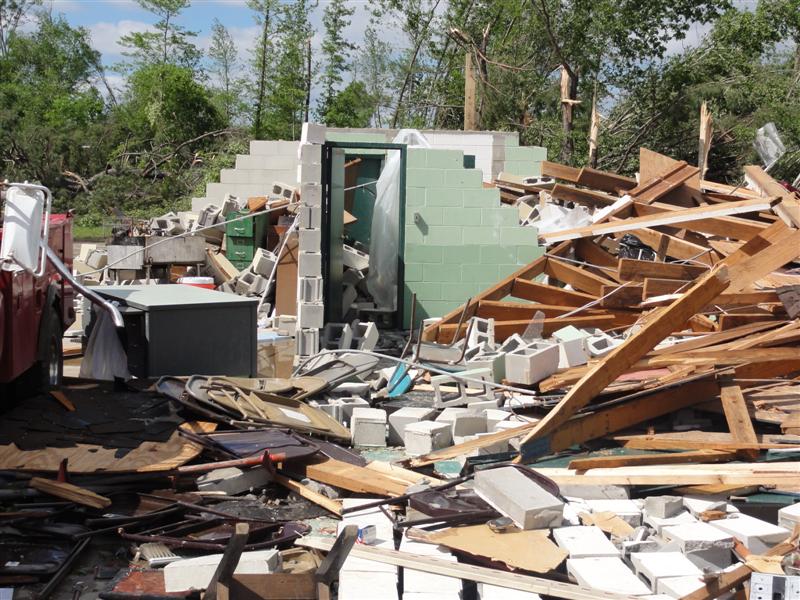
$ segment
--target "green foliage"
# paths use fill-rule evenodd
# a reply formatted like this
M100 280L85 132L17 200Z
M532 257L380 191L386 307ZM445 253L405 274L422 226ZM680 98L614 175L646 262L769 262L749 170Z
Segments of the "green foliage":
M343 90L334 96L328 107L326 115L326 123L333 127L352 127L359 128L368 127L374 110L375 100L368 92L365 84L359 81L354 81Z
M243 82L236 75L238 56L236 45L229 31L216 17L212 26L212 38L208 54L212 62L211 72L216 76L216 81L213 85L214 101L229 126L238 120L245 110L245 105L242 99L244 87Z
M333 106L339 88L343 81L343 76L349 69L349 56L351 51L355 49L355 45L344 37L344 31L350 24L350 19L355 11L355 7L348 7L345 0L331 0L325 8L322 19L325 33L322 43L322 51L324 59L324 67L321 77L322 92L320 104L318 111L318 118L323 122L331 124Z
M120 38L120 44L129 49L123 54L131 60L122 67L129 69L133 69L154 64L168 64L181 66L193 70L197 68L202 54L191 40L198 34L178 25L175 20L183 10L190 5L190 0L136 0L139 5L160 18L154 25L155 31L134 32Z

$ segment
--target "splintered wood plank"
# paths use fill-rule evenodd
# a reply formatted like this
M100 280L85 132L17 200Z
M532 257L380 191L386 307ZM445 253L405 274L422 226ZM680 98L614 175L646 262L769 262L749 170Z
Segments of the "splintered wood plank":
M620 278L624 281L643 281L647 278L655 278L673 280L681 280L692 281L708 272L709 268L692 265L638 260L624 258L618 260L618 271Z
M759 252L747 258L737 260L745 248L746 244L736 253L726 259L725 263L731 265L730 270L731 282L729 293L734 293L744 290L761 278L766 276L800 256L800 230L790 230L786 228L790 233L781 236L780 240L771 244Z
M641 183L636 187L628 191L628 194L640 202L650 203L663 197L681 186L690 179L698 176L699 170L683 161L680 161L651 179L648 180L643 178Z
M575 310L571 307L537 304L526 304L515 302L489 301L480 301L477 316L488 319L492 318L498 321L532 320L538 312L542 312L545 318L559 319L562 315ZM635 312L619 310L608 310L588 309L577 314L581 316L592 317L598 316L603 317L610 315L614 317L615 326L622 326L636 322L639 318L639 313Z
M775 203L775 199L753 199L716 205L694 207L670 212L665 212L643 217L637 217L549 233L539 234L539 238L545 243L550 243L587 237L591 237L619 232L634 231L640 228L649 228L661 226L677 226L694 221L709 218L756 212L770 209Z
M527 300L544 304L567 306L568 307L579 307L597 300L597 296L592 295L579 292L524 279L516 278L513 283L513 286L509 295L515 298Z
M575 168L562 164L549 161L542 161L541 166L541 171L543 176L556 178L574 183L577 183L580 173L580 169Z
M575 241L575 253L578 258L583 261L599 267L604 267L602 276L608 278L615 278L618 265L618 259L595 241L585 238Z
M774 196L780 197L781 201L775 211L785 223L794 227L800 227L800 201L795 194L787 190L759 166L753 165L744 166L745 179L763 195Z
M768 224L744 218L728 216L693 221L684 227L690 230L733 239L746 241L766 228ZM680 207L658 202L649 205L640 203L636 203L632 206L636 216L640 217L684 210Z
M108 498L97 494L89 490L64 482L55 481L37 477L32 477L29 482L29 487L55 497L63 499L78 504L98 509L106 508L111 505L112 501Z
M633 455L620 455L572 459L567 467L572 470L585 470L597 468L610 468L628 466L704 463L722 462L736 459L736 452L710 449L702 450L672 453L668 453Z
M773 329L779 325L778 323L757 323L736 328L729 331L714 333L700 337L686 340L679 343L656 350L650 353L650 356L657 356L690 351L726 343L735 340L770 329Z
M731 314L724 314L719 317L719 329L723 331L746 324L758 322L762 322L774 320L774 316L770 314L756 313L735 313Z
M739 385L734 382L731 373L719 374L717 378L720 386L720 398L725 415L729 430L736 442L748 444L758 444L758 438L754 429L743 394Z
M604 191L615 193L621 190L629 190L634 189L637 185L636 179L620 175L616 173L603 171L584 166L579 172L577 184Z
M687 320L726 288L729 283L726 267L717 267L701 279L685 294L670 306L657 309L644 326L621 345L597 362L540 422L523 426L527 432L522 444L524 446L551 433L570 419L575 412L587 404L675 329L679 329ZM518 436L522 431L516 430L511 433L501 431L414 459L412 464L419 466L440 460L455 457L500 441L506 441Z
M603 285L609 285L614 283L614 281L600 276L567 262L562 261L554 258L548 258L545 267L545 273L550 276L583 292L595 295L600 296Z
M375 494L381 496L395 496L404 494L408 484L375 471L333 459L326 458L317 462L304 465L291 465L291 471L298 470L304 476L319 482L357 493Z

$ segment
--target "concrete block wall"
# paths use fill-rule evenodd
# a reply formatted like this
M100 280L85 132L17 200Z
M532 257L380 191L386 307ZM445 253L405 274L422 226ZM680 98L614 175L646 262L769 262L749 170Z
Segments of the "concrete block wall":
M524 177L537 177L541 176L541 162L547 159L547 152L545 148L537 147L505 146L503 159L495 161L494 168L501 172L505 172Z
M444 315L464 303L466 299L493 285L542 254L535 229L518 225L518 209L501 203L499 189L483 187L481 172L477 169L463 169L463 151L440 149L409 149L406 183L405 228L405 300L406 322L410 317L411 295L417 293L417 319Z

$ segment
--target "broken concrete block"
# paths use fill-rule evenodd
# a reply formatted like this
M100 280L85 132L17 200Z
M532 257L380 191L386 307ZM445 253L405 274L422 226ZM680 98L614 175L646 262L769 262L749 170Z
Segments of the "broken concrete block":
M228 495L235 495L266 486L271 480L268 471L260 467L245 470L234 467L216 469L197 477L197 488L202 491L216 491L223 492Z
M352 424L353 411L357 408L369 408L369 402L363 398L355 396L346 397L336 398L335 401L340 408L338 418L342 424Z
M588 333L573 326L568 326L555 331L551 337L559 343L559 368L569 368L586 364L589 356L586 346L586 340L590 337Z
M322 333L322 344L324 349L350 349L352 346L352 330L350 325L346 323L326 323Z
M711 526L715 527L739 540L752 552L756 554L763 554L771 547L780 542L784 541L790 534L789 530L751 516L742 514L733 514L726 518L710 522Z
M348 268L354 269L359 271L363 271L369 268L369 255L354 248L346 244L343 244L343 254L342 258L344 266Z
M728 503L723 500L711 500L706 497L701 497L685 496L683 499L684 507L693 515L698 518L704 512L711 510L720 510L729 513L737 513L740 511L733 505Z
M270 276L277 262L277 257L271 252L263 248L257 248L250 269L254 273L266 277Z
M650 515L645 512L642 519L644 523L655 529L656 533L660 535L664 527L675 526L685 524L697 523L698 521L695 517L688 512L685 511L675 516L668 518L661 518Z
M449 423L445 423L433 421L421 421L416 423L410 423L405 426L403 438L406 450L406 454L410 456L417 456L430 453L435 450L447 447L451 444L452 440L451 428Z
M365 323L354 321L351 325L353 332L353 348L356 349L369 351L374 350L379 338L379 332L376 324L371 322Z
M320 302L306 303L308 302L300 302L298 305L298 326L304 329L309 328L321 329L324 325L324 305Z
M499 352L507 354L523 347L527 346L529 342L525 341L519 334L514 334L507 338L499 348L497 348L497 352Z
M276 327L278 335L295 337L297 328L297 317L293 315L278 315L276 318Z
M600 528L595 526L572 526L570 527L562 527L553 530L553 538L557 544L568 552L570 558L598 557L617 557L621 554Z
M470 358L466 362L467 368L471 370L484 369L488 370L491 375L491 380L495 382L500 382L506 378L505 371L505 353L499 352L491 352L487 353L479 353Z
M642 524L642 513L637 503L632 500L589 499L585 501L593 513L608 512L612 512L635 528Z
M322 277L322 256L320 252L299 252L298 257L298 277Z
M483 412L486 419L486 428L488 432L494 432L497 424L501 422L506 421L512 416L512 412L499 409L495 407L493 408L486 408ZM471 408L468 404L467 408Z
M404 445L404 439L405 429L407 425L430 419L435 413L434 409L423 407L404 407L392 413L388 418L389 428L389 443L392 445Z
M353 445L357 446L386 447L386 428L387 418L386 411L381 409L357 407L353 409L350 427L352 434Z
M220 553L179 560L166 565L163 570L165 591L169 593L178 592L194 589L198 590L204 589L209 585L223 555ZM267 574L279 572L281 566L281 556L278 550L260 550L242 553L239 561L234 571L235 574Z
M637 575L647 581L654 592L658 589L658 581L664 578L688 576L702 576L702 571L698 568L680 552L645 552L645 553L631 553L631 562Z
M321 229L299 229L298 231L299 251L302 252L321 252Z
M323 292L323 279L320 277L300 277L298 280L298 285L297 289L298 301L310 303L322 302Z
M567 572L578 584L594 590L622 594L639 596L649 594L651 590L626 566L620 558L610 557L589 557L585 558L568 559L566 562Z
M602 332L598 334L595 334L586 339L586 349L591 356L596 358L604 355L610 352L622 343L622 339L614 338Z
M509 517L523 530L561 526L564 503L537 484L515 467L503 467L493 469L486 469L476 472L474 480L475 490L480 496L501 513Z
M306 182L303 183L301 187L301 203L306 206L321 207L322 203L322 187L319 182L321 180L305 177L306 165L301 165L304 169L302 177ZM314 169L315 171L319 171L319 165L317 164Z
M646 498L643 509L650 515L660 518L671 518L683 512L683 498L676 496L654 496Z
M727 568L732 562L732 551L734 544L733 538L724 532L706 523L700 522L691 524L667 527L662 529L661 536L668 544L676 546L697 566L711 564L716 569Z
M559 363L559 346L546 342L538 341L505 355L505 364L506 380L515 383L529 385L536 383L557 372Z
M583 499L609 499L620 500L629 499L630 495L630 491L627 486L611 485L601 485L561 484L559 487L562 495L571 498L573 497Z
M268 279L260 275L255 275L250 285L248 290L247 295L252 296L259 296L263 295L266 290Z

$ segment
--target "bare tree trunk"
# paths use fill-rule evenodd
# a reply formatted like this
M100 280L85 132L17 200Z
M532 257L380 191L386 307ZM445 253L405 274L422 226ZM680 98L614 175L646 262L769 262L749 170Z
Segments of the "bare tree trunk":
M595 84L595 92L593 98L591 119L589 141L589 166L596 169L598 160L598 142L600 118L597 108L597 90Z
M262 129L262 118L266 93L267 63L267 51L269 20L269 14L265 14L263 26L260 53L258 94L256 101L256 106L254 118L254 139L261 139Z
M309 121L311 95L312 79L312 73L311 38L307 38L307 43L306 85L306 92L304 116L304 121L307 122Z
M577 75L571 72L564 66L562 66L561 75L562 128L563 140L560 160L565 164L571 164L573 159L574 149L573 130L574 132L574 105L578 103L577 97L578 81Z

